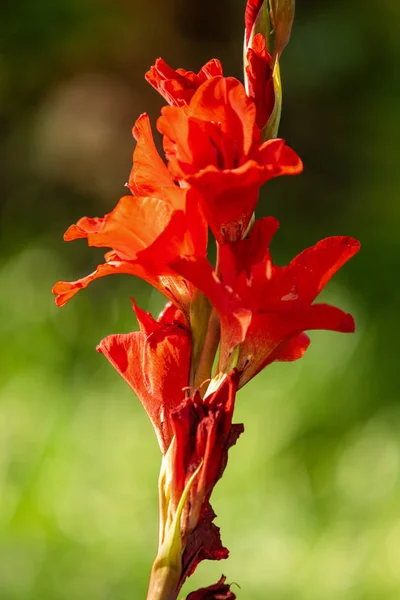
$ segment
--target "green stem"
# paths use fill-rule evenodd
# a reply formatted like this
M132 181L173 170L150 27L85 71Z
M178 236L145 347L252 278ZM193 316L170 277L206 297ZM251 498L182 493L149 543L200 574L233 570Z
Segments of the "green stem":
M209 319L207 331L197 370L195 375L194 384L195 389L199 387L207 380L211 378L212 369L215 357L218 347L220 339L220 323L218 315L215 309L213 308Z
M152 569L150 577L148 592L146 600L176 600L178 592L178 588L181 571L181 566L174 565L163 557L156 557Z

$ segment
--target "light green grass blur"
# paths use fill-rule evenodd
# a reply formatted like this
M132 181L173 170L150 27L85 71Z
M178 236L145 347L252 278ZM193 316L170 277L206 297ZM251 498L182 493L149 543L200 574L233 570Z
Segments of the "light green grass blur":
M128 176L133 146L130 130L139 113L147 109L155 121L160 103L142 79L147 68L159 54L176 67L197 68L214 55L222 58L226 73L240 77L243 0L195 3L181 1L41 0L6 5L0 27L4 47L0 59L0 180L2 185L0 287L0 600L144 600L157 540L159 450L150 423L130 389L94 347L104 335L136 329L129 298L156 314L164 305L161 297L139 281L123 275L99 280L62 309L57 309L49 291L56 280L83 277L101 260L101 253L80 242L64 244L61 233L82 215L102 215L116 204ZM284 109L281 133L306 162L303 176L272 181L263 191L258 215L273 214L282 222L271 251L280 265L326 235L352 235L361 239L363 250L331 283L322 298L354 314L358 327L355 335L315 332L306 357L294 364L272 364L238 394L235 421L245 423L245 432L230 453L228 466L211 499L224 542L232 554L227 562L201 564L182 594L215 582L223 572L240 600L398 600L400 596L400 469L399 326L400 282L398 129L399 4L395 0L299 1L293 35L282 62Z

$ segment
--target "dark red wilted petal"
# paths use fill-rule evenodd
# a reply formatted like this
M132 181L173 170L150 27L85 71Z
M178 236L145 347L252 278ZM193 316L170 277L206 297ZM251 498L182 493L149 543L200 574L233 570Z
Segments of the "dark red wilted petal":
M198 474L191 486L189 493L188 502L185 506L181 520L181 533L185 544L191 534L197 527L203 511L203 507L207 503L214 487L222 475L226 466L229 448L236 442L243 429L243 425L232 425L232 418L239 376L235 370L225 376L215 391L202 398L197 390L190 398L185 399L171 415L174 440L173 454L171 459L173 476L171 483L171 501L173 506L177 507L185 487L193 473L199 468Z
M235 600L236 598L235 594L230 590L230 585L225 583L227 577L223 576L217 583L206 588L202 588L196 591L191 593L187 596L186 600Z
M186 579L193 574L198 564L204 560L222 560L228 558L230 552L222 544L220 534L220 529L213 522L216 516L210 504L207 502L203 508L199 523L189 537L182 559L182 571L178 589L180 589Z

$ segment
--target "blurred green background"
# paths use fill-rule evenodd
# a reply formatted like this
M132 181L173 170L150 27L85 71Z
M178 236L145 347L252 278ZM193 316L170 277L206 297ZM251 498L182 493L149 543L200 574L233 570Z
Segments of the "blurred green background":
M145 110L155 119L162 102L142 77L158 55L172 64L196 70L213 55L222 59L226 73L241 77L244 0L56 0L16 0L2 3L0 15L0 180L1 184L0 333L0 600L138 600L145 597L147 579L157 542L157 480L160 458L153 431L139 403L95 347L103 336L136 328L128 297L156 313L164 301L141 281L123 275L98 281L62 309L56 309L50 290L56 280L82 277L98 263L103 253L78 242L67 245L61 240L64 229L82 215L99 216L110 210L123 193L131 163L133 121ZM326 235L349 234L362 240L362 251L332 282L323 297L354 313L359 328L354 336L315 332L307 356L297 363L271 365L239 394L236 419L245 423L246 433L231 452L229 466L212 499L231 558L224 563L203 563L184 591L215 582L222 572L241 587L235 589L242 600L398 600L400 596L400 422L398 349L400 293L399 268L399 65L400 5L398 0L299 0L292 40L283 57L284 112L281 133L303 158L306 168L300 177L274 180L265 187L258 214L275 214L282 224L273 246L274 258L282 263Z

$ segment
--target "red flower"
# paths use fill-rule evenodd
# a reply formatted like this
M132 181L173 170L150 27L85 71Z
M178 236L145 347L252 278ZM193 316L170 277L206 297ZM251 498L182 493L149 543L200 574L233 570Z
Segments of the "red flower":
M106 357L134 391L145 409L154 427L163 455L168 450L173 434L173 424L171 414L184 400L184 389L187 384L190 364L191 346L191 338L190 333L185 325L182 313L170 304L166 308L156 322L150 314L133 305L140 327L140 331L124 334L110 335L102 340L97 349Z
M171 485L171 494L172 504L177 507L188 480L201 464L200 470L190 489L188 501L181 520L181 527L184 539L197 527L204 507L207 502L216 483L221 476L226 466L228 449L235 444L237 439L243 430L243 425L232 425L232 418L238 381L237 372L231 372L220 384L216 391L202 399L198 390L172 413L172 427L175 438L175 444L172 462L173 479Z
M198 87L208 79L223 74L221 64L219 60L215 59L210 60L197 74L193 72L182 69L175 70L169 67L160 57L145 75L146 80L160 93L169 104L177 106L184 106L188 104Z
M134 165L130 176L128 185L133 192L142 195L136 196L123 196L113 211L102 218L92 218L84 217L68 229L64 236L65 241L86 238L89 246L112 248L105 256L106 262L89 275L74 282L58 282L52 290L57 296L56 301L59 306L63 305L81 289L85 288L94 280L113 273L124 273L134 275L142 278L161 291L164 295L187 313L190 299L194 291L191 285L171 271L166 264L178 253L205 255L207 242L207 231L203 216L192 193L174 185L167 169L156 151L152 137L147 115L142 115L135 125L134 134L138 141L134 154Z
M174 178L189 184L199 192L199 199L206 218L217 240L221 243L241 239L250 221L256 205L260 186L271 178L286 174L296 174L302 171L302 163L296 153L285 145L284 140L272 140L260 145L260 131L256 124L256 107L253 101L248 97L242 84L234 78L214 77L200 86L187 108L165 107L158 122L158 129L164 136L164 147L169 164L169 169Z
M221 279L216 276L206 259L199 257L183 257L173 262L173 267L183 276L189 277L193 284L208 296L220 315L221 329L220 370L224 371L230 363L235 346L240 345L237 368L241 374L240 387L273 360L295 360L301 357L308 347L309 339L303 332L312 329L323 329L344 332L354 332L354 319L339 309L325 304L313 304L314 300L331 278L359 249L359 242L351 238L338 236L325 239L300 254L286 267L276 267L271 260L268 245L278 226L274 218L265 218L256 223L249 238L223 247L220 254ZM245 320L236 310L236 321L226 309L228 302L241 306L252 315ZM242 325L242 340L234 331L238 331L238 320ZM265 254L260 259L261 249Z

